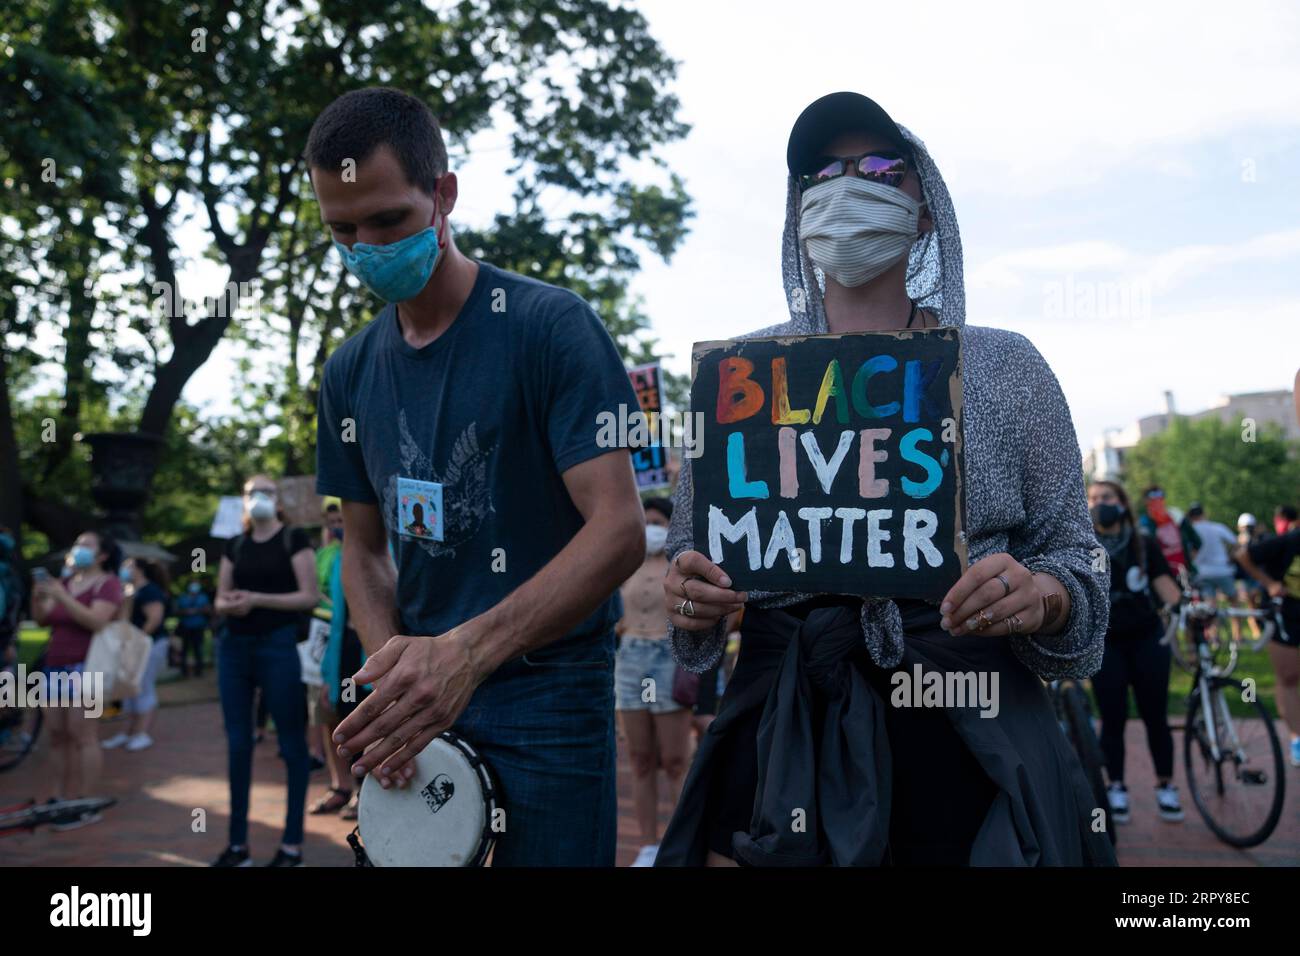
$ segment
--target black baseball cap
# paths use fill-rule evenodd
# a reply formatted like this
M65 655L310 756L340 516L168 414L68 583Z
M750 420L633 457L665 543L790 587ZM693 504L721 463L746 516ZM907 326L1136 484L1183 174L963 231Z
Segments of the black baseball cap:
M843 91L826 95L813 102L800 114L791 131L787 149L787 164L789 172L795 176L812 171L812 167L822 155L823 148L838 135L847 131L866 131L882 135L893 141L898 148L908 156L912 155L911 148L898 126L881 106L866 96L853 92Z

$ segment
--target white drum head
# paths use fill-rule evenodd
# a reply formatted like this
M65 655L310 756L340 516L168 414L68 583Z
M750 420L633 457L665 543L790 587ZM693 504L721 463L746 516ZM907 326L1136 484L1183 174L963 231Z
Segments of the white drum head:
M478 864L489 813L488 779L470 761L467 744L464 749L442 737L435 738L415 759L416 775L406 788L383 789L370 773L365 777L360 794L358 824L366 855L374 866L465 866Z

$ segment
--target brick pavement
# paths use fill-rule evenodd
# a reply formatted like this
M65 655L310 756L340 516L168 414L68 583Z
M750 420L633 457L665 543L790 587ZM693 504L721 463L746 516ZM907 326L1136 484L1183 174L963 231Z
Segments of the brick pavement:
M214 682L207 676L201 681L173 682L159 687L164 703L155 726L155 746L141 753L106 751L102 792L119 798L100 824L63 834L44 829L0 839L0 866L51 865L204 865L224 847L226 824L225 748ZM1300 866L1300 769L1288 768L1287 800L1279 830L1261 847L1242 852L1220 843L1207 829L1190 803L1181 767L1181 733L1174 733L1178 754L1178 780L1187 808L1187 822L1178 825L1161 822L1154 810L1153 777L1140 722L1129 721L1129 786L1134 805L1133 822L1120 828L1120 857L1122 865ZM250 841L256 860L266 860L274 852L283 819L283 776L273 733L256 750L250 816ZM352 824L335 816L307 816L306 858L310 865L347 866L353 861L344 839ZM49 752L40 750L15 771L0 775L0 806L48 794ZM639 848L627 784L626 759L620 747L618 865L629 865ZM321 771L312 775L309 803L323 793L328 777ZM206 812L206 832L193 832L196 809ZM671 808L661 800L661 820L666 824ZM113 733L120 724L106 724L102 735Z

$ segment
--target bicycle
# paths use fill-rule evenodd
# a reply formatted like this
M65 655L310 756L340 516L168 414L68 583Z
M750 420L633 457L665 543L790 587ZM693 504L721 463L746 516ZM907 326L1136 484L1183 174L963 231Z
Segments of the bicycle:
M17 685L17 664L9 664L0 669L0 679L13 679L15 692L13 706L0 706L0 773L12 770L34 751L43 725L43 710L39 707L28 707L23 704L26 688ZM29 670L28 675L38 673L44 664L43 652Z
M46 824L55 825L74 822L84 814L101 810L116 805L116 797L92 797L66 800L51 800L39 805L33 800L0 809L0 837L10 836L21 831L33 831L38 826Z
M1269 609L1220 608L1186 589L1176 615L1170 614L1164 640L1179 666L1193 675L1193 688L1188 698L1183 750L1188 787L1198 811L1215 836L1232 846L1246 848L1261 844L1271 835L1279 821L1285 797L1285 772L1282 749L1271 717L1258 697L1247 699L1242 681L1230 678L1239 658L1238 644L1245 643L1254 651L1264 647L1277 629L1285 633L1276 598ZM1206 633L1212 621L1217 619L1262 618L1261 638L1252 642ZM1240 696L1253 715L1248 724L1235 721L1228 707L1228 691ZM1194 657L1189 660L1177 636L1187 634ZM1226 664L1218 659L1227 651Z
M1103 812L1103 826L1113 846L1117 844L1117 829L1113 824L1107 789L1103 774L1104 756L1092 723L1090 699L1079 681L1071 679L1059 679L1048 682L1048 690L1059 725L1080 761L1098 809Z

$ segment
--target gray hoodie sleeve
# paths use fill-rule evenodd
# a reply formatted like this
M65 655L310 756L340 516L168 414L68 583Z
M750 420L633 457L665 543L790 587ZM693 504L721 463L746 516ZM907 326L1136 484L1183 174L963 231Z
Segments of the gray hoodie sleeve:
M1025 519L1010 535L1009 549L1029 570L1049 574L1061 582L1070 596L1070 610L1064 629L1056 634L1015 635L1009 639L1019 659L1042 679L1085 678L1100 670L1109 615L1109 573L1105 561L1097 561L1098 544L1087 508L1080 454L1068 404L1051 368L1028 339L1016 335L1023 345L1014 351L1015 377L1025 384L1025 404L1018 411L1021 441L1020 483Z
M711 668L719 659L725 646L725 617L710 631L691 632L675 627L666 619L666 625L674 654L679 664L686 670L699 673ZM690 458L683 455L681 467L673 499L673 512L666 547L666 554L670 562L681 552L696 549L693 540L693 488Z

